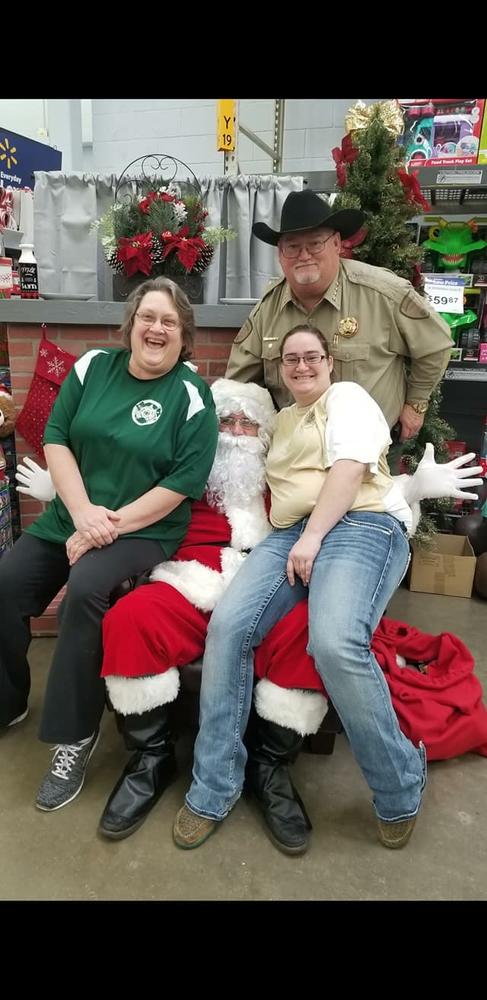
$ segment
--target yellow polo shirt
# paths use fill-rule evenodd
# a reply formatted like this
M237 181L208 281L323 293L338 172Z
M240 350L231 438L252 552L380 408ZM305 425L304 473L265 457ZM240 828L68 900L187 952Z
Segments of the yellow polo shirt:
M386 456L391 441L387 424L378 406L362 388L354 383L343 382L332 385L315 403L305 406L295 404L280 411L266 464L266 477L271 493L270 521L275 528L287 528L312 512L329 470L337 460L348 459L364 463L368 468L351 509L390 513L405 524L409 532L412 526L411 511L389 473Z

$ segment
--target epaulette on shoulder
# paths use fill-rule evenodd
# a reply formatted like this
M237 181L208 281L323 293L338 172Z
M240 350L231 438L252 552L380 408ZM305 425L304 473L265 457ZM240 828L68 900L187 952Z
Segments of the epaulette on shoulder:
M284 287L286 280L284 276L281 278L274 278L270 280L261 297L261 301L268 297L275 289L282 285Z
M404 296L411 287L410 282L386 268L370 265L363 262L347 260L346 265L347 278L351 283L366 286L397 301L401 301Z

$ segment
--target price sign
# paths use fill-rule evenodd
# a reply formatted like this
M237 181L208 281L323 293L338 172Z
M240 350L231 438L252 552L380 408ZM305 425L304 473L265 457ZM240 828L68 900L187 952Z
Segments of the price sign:
M236 101L233 99L220 99L217 104L217 150L227 152L235 152L236 109Z
M444 312L456 314L464 314L464 279L460 276L443 276L428 274L425 277L425 295L435 310L439 312Z

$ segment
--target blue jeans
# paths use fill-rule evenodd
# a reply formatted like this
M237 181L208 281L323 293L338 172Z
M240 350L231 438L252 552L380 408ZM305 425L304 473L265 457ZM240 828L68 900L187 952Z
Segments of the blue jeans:
M389 822L413 817L419 809L425 777L424 749L419 750L401 733L382 671L370 649L371 637L390 599L404 575L409 561L409 546L402 524L389 514L355 511L347 513L324 539L314 563L309 586L309 651L339 714L354 755L372 791L377 816ZM276 529L252 551L215 610L209 626L203 667L200 706L200 728L194 751L193 782L185 800L196 814L218 820L224 819L242 792L247 754L243 741L251 704L253 680L253 651L274 624L307 594L298 577L293 588L289 585L286 572L287 555L304 529L307 518L287 529Z

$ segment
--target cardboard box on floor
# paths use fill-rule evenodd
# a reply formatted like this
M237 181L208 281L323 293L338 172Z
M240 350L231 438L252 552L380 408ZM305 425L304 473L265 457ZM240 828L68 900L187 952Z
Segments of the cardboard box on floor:
M413 591L471 598L476 564L476 558L468 538L464 536L437 533L434 537L432 549L424 549L412 543L413 552L409 574L409 589Z

